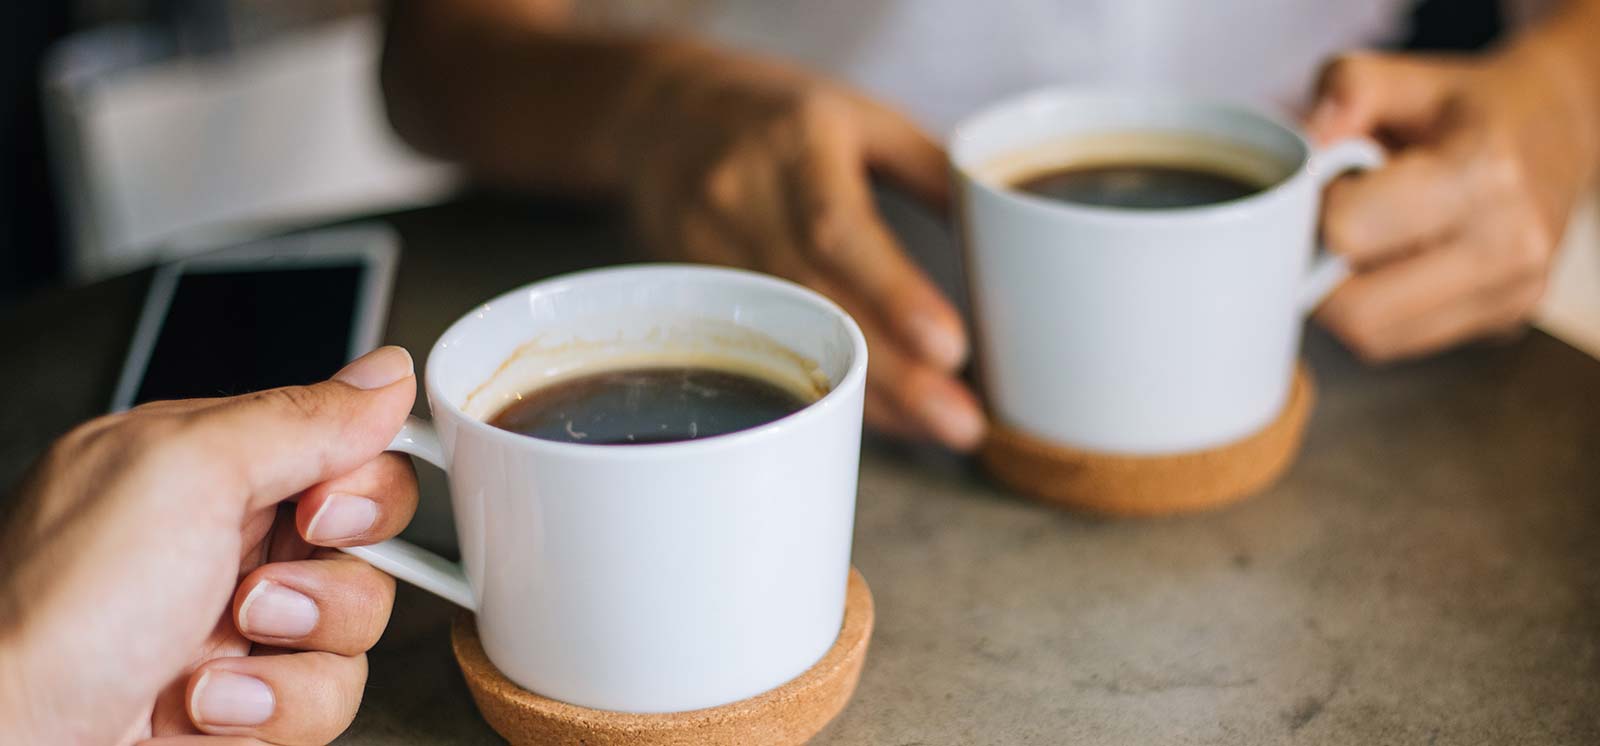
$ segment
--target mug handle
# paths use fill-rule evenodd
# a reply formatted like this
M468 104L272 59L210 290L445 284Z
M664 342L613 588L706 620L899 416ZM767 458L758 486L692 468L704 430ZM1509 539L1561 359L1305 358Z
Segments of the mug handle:
M1319 194L1333 180L1351 171L1377 169L1387 161L1384 151L1378 143L1367 137L1356 137L1341 141L1314 153L1310 158L1307 169L1316 183ZM1348 263L1344 258L1329 251L1325 244L1319 243L1317 256L1301 285L1299 297L1299 305L1303 313L1309 314L1351 275Z
M461 566L404 540L390 539L373 545L344 547L339 550L354 556L395 577L411 583L471 611L476 611L476 605L470 585ZM443 469L447 468L441 443L431 423L415 416L409 416L386 450L405 453L419 458Z

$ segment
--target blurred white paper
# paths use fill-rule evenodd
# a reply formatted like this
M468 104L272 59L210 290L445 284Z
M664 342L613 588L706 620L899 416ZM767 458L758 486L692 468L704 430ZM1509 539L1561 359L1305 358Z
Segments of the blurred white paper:
M98 34L69 40L53 51L44 83L53 157L69 222L71 267L75 279L87 280L141 266L181 246L200 244L193 236L242 224L312 222L336 216L430 203L439 199L457 183L453 169L410 153L391 132L385 117L376 75L383 31L374 17L355 17L288 34L225 56L130 65L129 34Z

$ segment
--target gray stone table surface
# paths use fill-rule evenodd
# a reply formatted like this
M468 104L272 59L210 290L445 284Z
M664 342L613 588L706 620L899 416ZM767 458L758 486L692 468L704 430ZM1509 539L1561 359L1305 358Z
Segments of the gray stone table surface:
M877 596L878 625L858 695L816 744L952 745L957 744L1600 744L1600 363L1539 332L1510 345L1462 350L1433 360L1375 370L1359 366L1330 341L1313 333L1306 350L1322 389L1302 457L1280 484L1249 502L1207 515L1155 521L1106 521L1058 512L1005 494L962 459L871 439L863 452L855 558ZM482 198L387 217L405 239L387 339L421 355L449 322L476 302L532 279L627 257L620 221L604 211ZM52 437L104 408L148 279L148 273L46 295L0 313L0 484L12 484ZM498 743L476 714L448 650L448 604L403 586L388 633L373 653L365 704L341 745ZM448 547L440 477L426 472L421 541Z

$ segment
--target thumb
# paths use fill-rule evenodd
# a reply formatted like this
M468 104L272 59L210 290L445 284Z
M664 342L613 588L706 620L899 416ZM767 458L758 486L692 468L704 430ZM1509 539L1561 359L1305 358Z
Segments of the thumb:
M1444 102L1447 91L1447 68L1437 63L1403 56L1366 52L1343 54L1325 65L1319 76L1315 104L1306 124L1308 133L1316 144L1325 145L1355 136L1370 135L1385 127L1422 128L1435 120Z
M948 158L943 147L924 130L900 112L858 94L851 97L863 128L864 155L871 167L932 209L942 215L949 211L950 187Z
M271 505L318 483L349 472L379 455L399 430L415 399L415 381L412 358L404 348L389 345L358 358L325 382L304 386L285 387L237 397L196 413L193 430L201 455L239 480L233 487L247 498L249 510Z

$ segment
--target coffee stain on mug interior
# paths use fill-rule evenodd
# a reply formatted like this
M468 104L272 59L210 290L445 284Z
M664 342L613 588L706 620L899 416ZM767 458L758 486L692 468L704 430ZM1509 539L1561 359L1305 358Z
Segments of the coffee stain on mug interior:
M559 332L542 333L517 346L486 380L467 395L460 409L478 420L487 420L528 391L592 373L629 368L672 367L704 368L754 376L778 385L810 403L822 399L834 385L817 361L798 353L769 336L749 328L719 320L689 318L655 324L642 334L631 335L621 328L607 336L573 336L551 341Z

